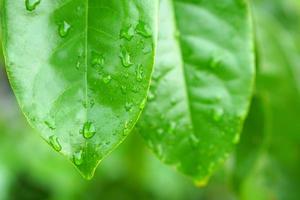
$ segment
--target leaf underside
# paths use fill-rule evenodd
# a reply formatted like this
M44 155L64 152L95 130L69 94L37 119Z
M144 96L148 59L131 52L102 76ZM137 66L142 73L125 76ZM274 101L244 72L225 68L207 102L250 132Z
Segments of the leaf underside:
M146 107L138 126L140 132L150 147L163 162L174 166L178 170L191 177L200 184L204 183L219 164L223 162L239 139L239 134L245 117L247 113L252 92L254 77L254 59L252 29L249 11L245 2L241 0L196 1L192 0L161 0L160 5L160 25L156 63L154 74Z
M156 34L156 23L157 1L149 0L103 0L99 1L95 0L57 0L53 1L37 0L26 1L12 0L4 0L2 22L5 57L10 81L21 108L31 125L37 129L45 140L57 151L61 153L71 160L86 178L91 178L99 161L116 147L129 133L135 124L143 108L150 82L153 65Z

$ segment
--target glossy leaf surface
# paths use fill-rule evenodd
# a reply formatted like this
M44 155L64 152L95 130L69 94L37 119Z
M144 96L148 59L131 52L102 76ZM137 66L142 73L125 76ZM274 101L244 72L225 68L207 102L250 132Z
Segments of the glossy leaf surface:
M157 1L149 0L100 0L91 0L87 1L77 0L28 0L24 1L16 0L4 0L2 21L4 48L8 74L12 86L22 109L32 126L39 130L46 141L56 150L72 161L86 178L91 178L99 161L116 147L129 133L135 124L143 108L150 81L153 66L156 35Z
M254 57L251 22L248 8L245 2L241 0L196 1L192 0L162 0L160 7L160 29L156 63L153 80L145 112L139 124L139 129L149 146L165 163L173 165L180 171L203 184L219 164L222 163L239 139L239 133L248 109L253 86L254 72Z

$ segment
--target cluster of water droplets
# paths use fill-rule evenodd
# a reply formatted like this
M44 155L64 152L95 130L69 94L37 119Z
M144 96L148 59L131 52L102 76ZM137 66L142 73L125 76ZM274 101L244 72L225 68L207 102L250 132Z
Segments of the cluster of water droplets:
M137 33L144 38L149 38L152 36L150 27L143 21L139 21L135 28L131 25L126 27L121 30L119 35L120 39L124 39L127 41L131 41ZM124 45L120 45L120 52L119 57L124 68L129 68L135 64L133 60L129 49ZM93 138L96 133L96 129L93 122L87 121L83 125L79 132L85 139L89 139ZM64 20L58 26L58 33L61 38L67 37L72 27L68 22ZM54 150L60 152L62 149L58 136L52 134L48 139L49 144L53 147ZM105 59L103 55L98 54L93 57L92 62L93 67L100 70L103 66L105 62ZM27 11L31 12L37 9L42 0L25 0L25 7ZM83 158L84 152L82 149L73 153L73 162L78 166L83 163ZM144 70L142 64L136 64L136 79L139 83L143 80L144 76ZM138 44L142 46L142 51L145 55L151 53L153 49L152 44L145 44L145 42L141 40ZM43 122L51 131L55 131L56 127L55 121L52 119L48 119ZM113 77L108 74L103 76L102 80L104 84L109 84ZM131 121L127 122L127 120L124 125L124 135L128 135ZM130 112L135 104L129 101L125 105L125 110ZM82 101L82 105L86 108L89 106L93 106L95 102L93 101L88 102L86 101ZM76 69L80 69L82 62L82 55L80 55L77 62ZM139 109L144 109L146 102L145 98L139 106ZM122 93L126 94L128 89L126 86L122 86L121 89ZM136 93L139 91L138 87L135 87L131 90ZM107 141L107 145L111 144Z

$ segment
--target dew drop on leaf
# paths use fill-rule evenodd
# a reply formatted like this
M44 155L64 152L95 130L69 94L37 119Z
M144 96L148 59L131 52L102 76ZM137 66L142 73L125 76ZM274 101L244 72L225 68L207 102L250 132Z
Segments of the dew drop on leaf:
M151 30L149 26L144 22L143 21L139 21L138 25L137 25L135 30L137 31L135 32L144 37L151 37Z
M141 110L143 110L146 104L147 100L148 99L143 99L143 100L140 105L139 108Z
M127 120L124 125L123 135L126 136L128 135L130 131L129 128L129 123Z
M139 88L137 86L133 86L133 88L131 90L132 92L137 93L139 92Z
M140 63L140 65L137 65L136 72L136 77L137 81L141 82L143 80L143 76L144 70L143 72L143 67Z
M130 112L132 110L133 104L132 102L126 102L125 106L125 110L128 112Z
M105 59L103 55L102 54L98 54L96 52L94 56L93 54L92 62L92 66L96 68L101 67L104 65L105 61Z
M131 61L131 57L128 51L125 46L121 46L121 51L120 55L121 61L123 66L127 68L133 65L133 63Z
M74 164L78 166L82 164L83 162L83 152L81 149L79 152L75 152L73 155L73 162L76 163Z
M34 11L39 4L40 4L41 0L25 0L25 2L26 10L30 11Z
M59 151L57 152L61 151L62 148L60 144L57 136L55 135L53 135L49 137L49 142L51 146L52 146L54 150Z
M126 27L122 29L121 28L120 35L120 39L124 39L123 38L129 41L133 38L134 34L134 28L133 30L132 25L131 25L127 27Z
M83 136L84 138L89 139L93 137L95 135L96 131L95 127L92 122L85 122L85 125L84 123L82 130L81 128L80 132Z
M143 48L142 52L146 55L147 54L151 53L153 49L151 45L145 45Z
M60 24L59 27L59 35L62 37L66 37L68 34L71 27L71 25L65 21L62 21L64 22Z
M121 89L122 94L125 94L123 95L127 94L127 88L124 84L123 86L122 84Z
M112 79L111 75L108 75L103 78L103 82L106 84L110 83L110 82Z
M56 126L54 121L52 120L47 120L43 122L45 123L45 124L49 129L54 130L56 129Z

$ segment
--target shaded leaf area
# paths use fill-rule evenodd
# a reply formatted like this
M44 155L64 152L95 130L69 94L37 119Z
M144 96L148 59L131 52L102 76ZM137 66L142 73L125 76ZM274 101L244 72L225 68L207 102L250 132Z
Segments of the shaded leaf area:
M258 62L258 72L256 93L261 97L262 106L255 106L252 111L253 114L249 116L252 126L246 126L244 133L246 138L260 136L260 140L251 145L251 140L247 141L248 145L245 145L237 149L237 164L236 175L240 184L238 188L240 195L243 199L267 200L271 199L286 200L284 199L294 200L299 199L300 157L299 158L300 146L300 131L299 118L300 108L299 83L300 67L299 63L300 55L299 40L300 28L299 2L292 0L285 1L257 0L253 2L254 15L256 19ZM260 107L264 110L262 118L262 112Z
M99 161L120 144L129 133L135 124L143 108L150 82L150 77L152 73L156 35L157 1L147 0L140 1L112 0L92 1L72 0L42 1L32 0L28 1L10 0L4 0L2 22L4 48L8 75L12 86L21 108L31 125L39 131L44 139L57 151L66 156L80 171L87 178L91 178Z
M254 78L254 53L252 31L250 16L247 4L241 0L200 1L184 0L161 0L160 5L160 26L156 64L147 105L139 124L138 128L148 145L162 161L173 166L180 171L197 181L199 185L204 185L207 179L228 156L239 139L239 134L246 116L252 93Z

